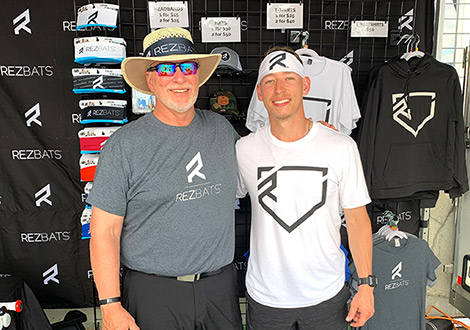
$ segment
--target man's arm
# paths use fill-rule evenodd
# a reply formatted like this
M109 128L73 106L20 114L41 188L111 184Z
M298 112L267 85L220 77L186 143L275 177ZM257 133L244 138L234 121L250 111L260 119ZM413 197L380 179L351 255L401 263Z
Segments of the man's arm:
M351 209L344 209L346 220L349 244L357 272L359 277L366 277L372 274L372 237L371 224L365 206ZM374 303L373 288L368 285L360 285L357 293L352 300L349 313L345 321L352 322L350 326L357 327L363 326L367 320L373 316L374 312Z
M119 275L120 269L120 240L124 217L112 214L93 206L90 227L91 232L90 247L90 255L94 281L97 287L99 300L116 297L120 297L120 279ZM113 329L126 330L139 330L133 318L122 306L120 302L101 305L103 330Z

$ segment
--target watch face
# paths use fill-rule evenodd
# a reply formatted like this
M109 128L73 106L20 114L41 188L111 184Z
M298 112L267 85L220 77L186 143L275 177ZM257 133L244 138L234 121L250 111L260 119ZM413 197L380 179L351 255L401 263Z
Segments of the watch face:
M377 278L373 275L371 275L368 277L369 281L369 285L372 287L376 287L378 283Z

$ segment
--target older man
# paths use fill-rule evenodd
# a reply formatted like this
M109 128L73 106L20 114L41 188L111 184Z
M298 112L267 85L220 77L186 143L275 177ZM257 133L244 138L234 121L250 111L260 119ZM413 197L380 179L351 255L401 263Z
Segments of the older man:
M144 57L133 57L125 59L122 64L122 73L128 84L139 91L157 96L154 111L120 129L107 142L101 154L92 190L87 201L93 205L91 224L91 240L90 244L92 268L99 295L104 329L198 329L219 330L242 329L236 286L236 271L231 263L234 255L234 205L236 186L236 165L234 144L238 137L232 126L221 116L209 111L202 111L194 107L199 88L211 75L220 60L220 55L196 54L191 36L188 31L178 28L164 28L150 33L144 40ZM120 263L123 267L121 292L119 275Z
M370 202L356 145L351 138L305 118L302 98L311 88L309 78L304 75L303 65L297 54L288 48L276 48L269 51L260 66L257 87L258 98L262 101L268 112L270 124L255 133L240 139L236 146L239 169L239 197L250 193L252 205L252 221L249 264L246 279L248 304L247 321L249 330L302 330L347 329L349 321L353 327L362 326L374 313L373 287L377 284L372 273L372 245L371 228L365 206ZM345 257L340 248L340 231L341 221L339 213L341 207L345 213L351 251L362 283L348 313L346 304L350 294L345 285Z

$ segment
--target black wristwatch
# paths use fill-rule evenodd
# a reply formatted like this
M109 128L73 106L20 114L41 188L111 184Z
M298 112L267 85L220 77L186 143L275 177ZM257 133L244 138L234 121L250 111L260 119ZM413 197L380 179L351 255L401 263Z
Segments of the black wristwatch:
M378 281L375 275L370 275L367 277L363 278L359 278L359 285L368 285L371 287L376 287L378 283Z
M122 301L120 297L112 297L114 298L109 298L100 300L98 301L98 305L100 306L113 303Z

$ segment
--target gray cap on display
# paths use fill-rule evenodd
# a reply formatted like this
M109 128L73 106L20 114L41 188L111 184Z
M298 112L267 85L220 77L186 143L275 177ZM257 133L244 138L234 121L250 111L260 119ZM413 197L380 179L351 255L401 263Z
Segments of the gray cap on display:
M217 48L212 49L211 54L219 54L223 55L217 67L218 68L227 68L242 72L241 71L243 70L239 59L239 55L233 50L227 47L217 47Z

